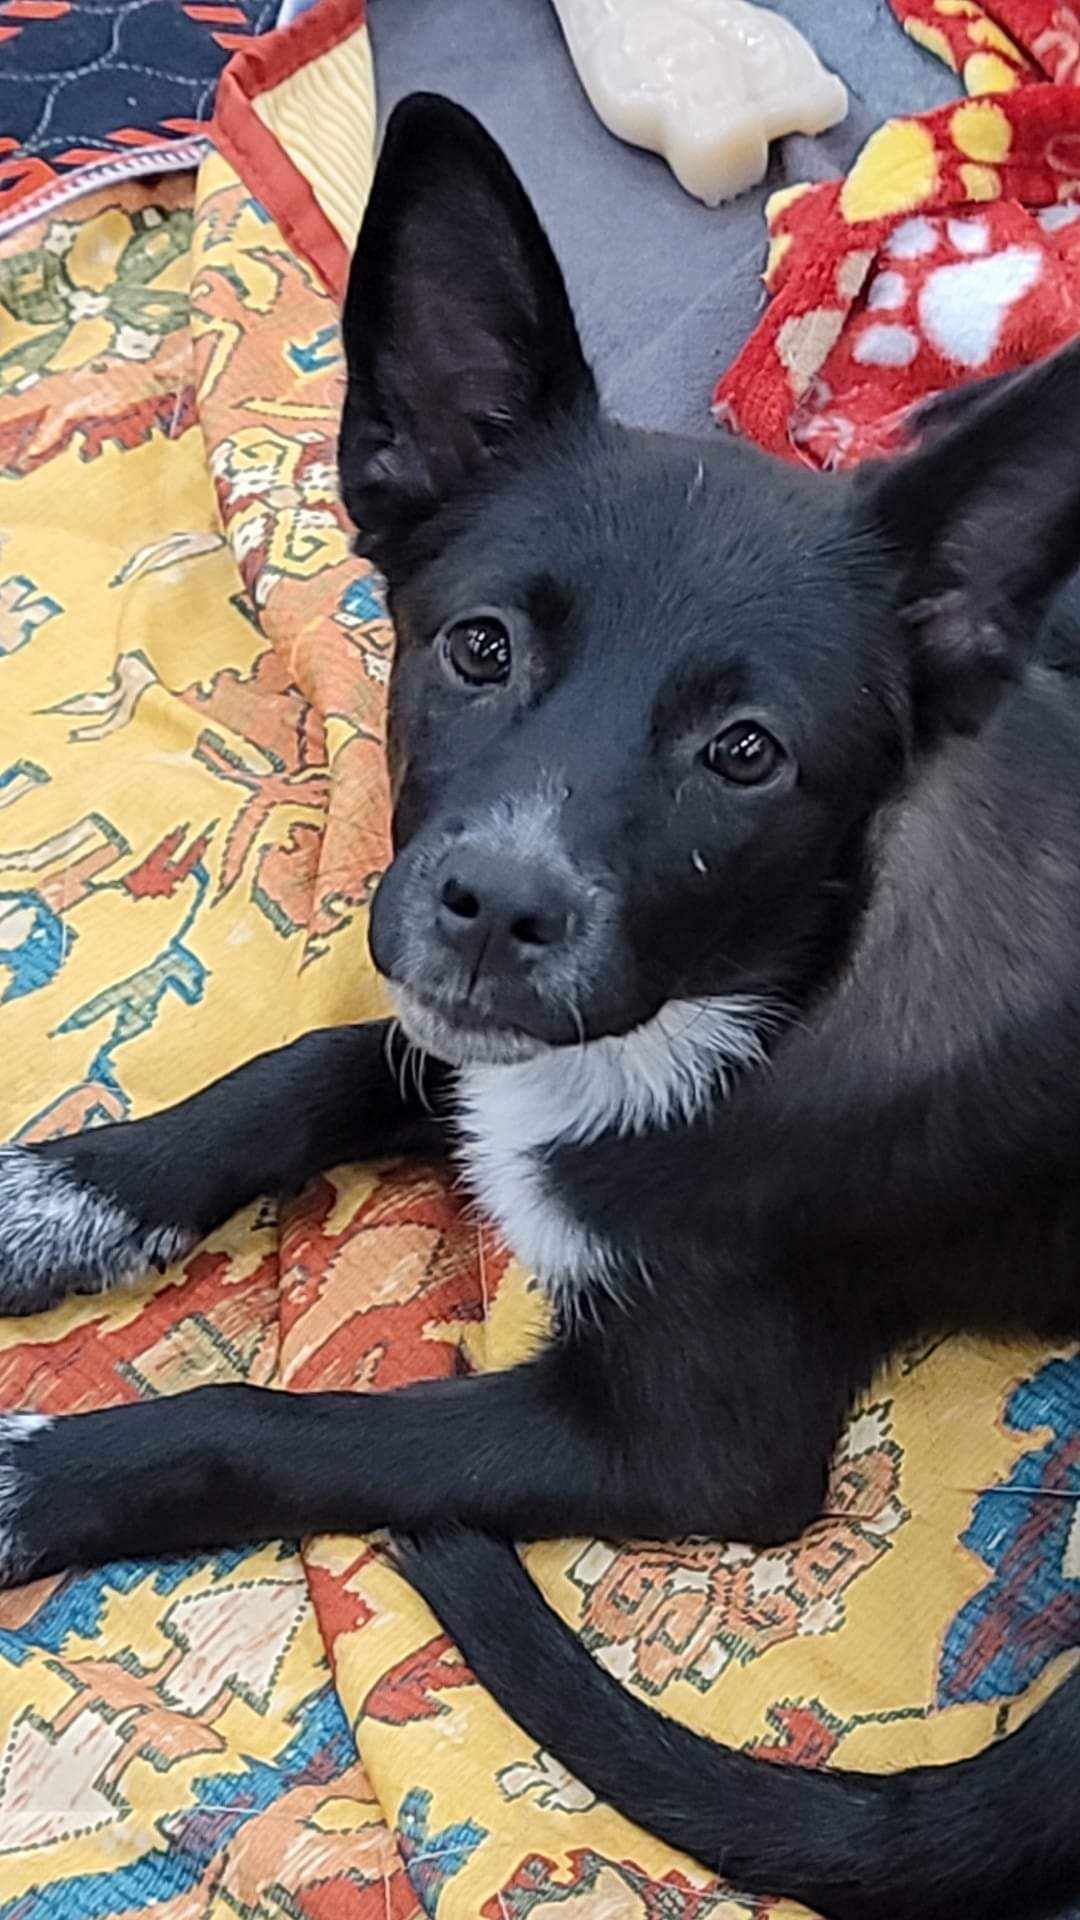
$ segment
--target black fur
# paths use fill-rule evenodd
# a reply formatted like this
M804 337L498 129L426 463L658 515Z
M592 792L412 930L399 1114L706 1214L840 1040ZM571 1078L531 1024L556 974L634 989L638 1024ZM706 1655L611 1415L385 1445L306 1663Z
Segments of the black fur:
M768 1003L767 1064L716 1086L692 1119L558 1145L538 1169L543 1195L606 1252L609 1269L536 1360L503 1374L364 1396L219 1388L61 1421L11 1450L20 1494L9 1551L13 1578L113 1556L384 1524L420 1535L402 1561L508 1711L605 1798L750 1890L797 1896L836 1920L1034 1920L1080 1894L1080 1682L1073 1678L1020 1733L963 1766L883 1777L774 1768L677 1730L610 1682L546 1608L503 1541L569 1533L788 1540L818 1513L832 1447L851 1400L906 1342L957 1329L1071 1340L1080 1334L1080 709L1075 632L1042 617L1073 562L1080 525L1080 349L938 410L914 454L855 480L811 478L737 445L639 434L602 418L551 251L502 156L460 110L417 96L394 114L360 242L345 317L350 379L340 458L346 501L388 577L399 641L388 726L397 851L373 913L372 949L448 1067L429 1070L430 1112L393 1068L383 1027L316 1035L247 1067L172 1112L44 1150L143 1224L206 1228L263 1187L293 1185L335 1160L450 1143L457 1067L634 1031L675 1000L743 994ZM736 722L768 731L781 757L759 787L714 772L712 743ZM469 617L496 621L510 664L499 683L462 681L447 630ZM548 800L552 833L520 851L513 807ZM0 1249L2 1297L20 1306L15 1262Z

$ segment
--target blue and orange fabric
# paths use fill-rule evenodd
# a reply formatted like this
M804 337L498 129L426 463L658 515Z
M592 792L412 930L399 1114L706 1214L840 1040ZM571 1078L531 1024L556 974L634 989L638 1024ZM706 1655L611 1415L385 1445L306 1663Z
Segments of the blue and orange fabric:
M275 24L281 0L89 0L0 0L0 235L33 216L53 211L82 191L157 171L193 168L204 154L219 73L233 51Z
M380 734L392 640L379 579L351 554L335 474L335 431L344 386L337 303L372 170L373 116L368 38L345 0L322 0L311 16L238 57L223 88L215 151L198 177L110 186L0 244L0 1031L5 1063L0 1121L9 1137L37 1138L153 1110L309 1027L382 1010L365 945L366 912L388 848ZM796 1920L792 1904L749 1901L609 1812L504 1718L372 1538L323 1538L53 1578L0 1598L0 1920L387 1920L752 1920ZM952 1342L909 1355L854 1414L838 1455L827 1513L802 1541L758 1555L735 1543L550 1542L528 1551L534 1577L611 1673L667 1713L784 1763L884 1767L969 1753L1028 1714L1065 1671L1080 1591L1080 1364L1073 1354ZM0 1406L66 1412L230 1379L368 1391L515 1359L543 1321L543 1299L435 1168L382 1165L328 1173L287 1206L261 1200L159 1280L0 1328Z

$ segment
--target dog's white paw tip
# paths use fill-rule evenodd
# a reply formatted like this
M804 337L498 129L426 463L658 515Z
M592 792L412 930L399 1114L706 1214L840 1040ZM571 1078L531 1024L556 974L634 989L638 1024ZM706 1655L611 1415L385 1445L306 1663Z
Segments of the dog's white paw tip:
M29 1503L28 1486L24 1459L20 1458L25 1446L55 1424L50 1416L31 1413L10 1413L0 1415L0 1588L18 1585L27 1559L23 1530L23 1518Z
M82 1178L63 1159L46 1157L30 1148L11 1146L0 1149L0 1312L25 1313L40 1310L72 1291L98 1291L141 1276L153 1267L161 1270L189 1249L196 1236L178 1226L144 1227L126 1207Z

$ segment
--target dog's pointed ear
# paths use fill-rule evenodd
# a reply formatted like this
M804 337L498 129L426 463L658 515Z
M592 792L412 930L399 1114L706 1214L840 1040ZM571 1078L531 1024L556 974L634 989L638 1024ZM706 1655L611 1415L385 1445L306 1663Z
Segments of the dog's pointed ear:
M993 379L929 404L920 418L921 439L915 451L857 475L855 496L900 563L902 609L914 635L917 695L931 720L972 732L991 711L1005 685L1020 675L1048 601L1080 561L1080 348L1079 342L1024 372Z
M398 104L389 119L352 265L343 319L348 385L338 450L343 496L359 535L358 549L385 566L410 533L507 443L595 398L560 270L530 201L501 151L470 113L437 95L413 94Z

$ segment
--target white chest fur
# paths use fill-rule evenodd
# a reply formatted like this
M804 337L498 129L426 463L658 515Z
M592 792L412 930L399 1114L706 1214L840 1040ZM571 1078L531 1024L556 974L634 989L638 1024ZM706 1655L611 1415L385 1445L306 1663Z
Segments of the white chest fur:
M496 1220L515 1255L558 1297L591 1285L608 1289L618 1285L619 1249L594 1232L555 1189L548 1161L555 1148L591 1143L606 1134L627 1135L655 1126L685 1124L699 1116L722 1091L730 1070L759 1063L764 1059L761 1033L767 1021L767 1008L747 996L669 1002L653 1019L629 1034L546 1051L520 1063L463 1069L459 1085L463 1164L476 1200Z

